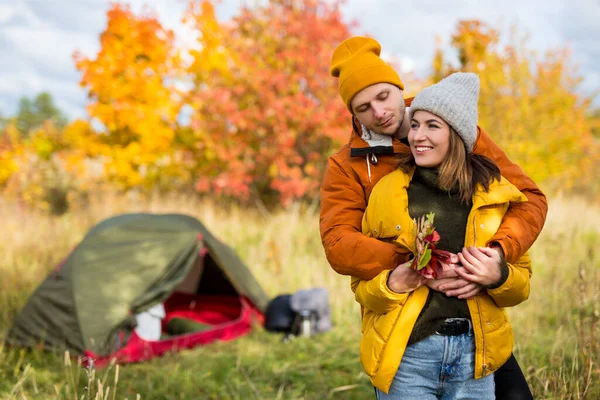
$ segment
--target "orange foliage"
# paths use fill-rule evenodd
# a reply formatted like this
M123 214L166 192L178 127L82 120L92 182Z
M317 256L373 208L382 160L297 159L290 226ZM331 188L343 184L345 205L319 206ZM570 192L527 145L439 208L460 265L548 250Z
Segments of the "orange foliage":
M73 56L89 96L89 121L76 120L60 131L50 122L23 139L11 123L0 132L0 187L24 201L60 213L71 200L94 188L103 179L125 189L136 187L168 189L195 188L197 192L249 201L259 199L269 205L288 204L297 199L316 199L328 155L347 140L351 119L337 92L337 83L328 73L329 58L336 45L352 34L342 19L339 0L271 0L252 8L243 7L232 21L218 22L211 0L191 1L183 21L197 33L197 46L189 51L189 62L184 66L172 32L164 29L154 15L135 16L127 5L113 4L108 13L108 24L100 39L100 51L91 59L77 53ZM600 167L600 114L592 110L591 99L576 93L581 78L570 62L570 53L564 49L552 51L541 57L527 48L525 40L514 32L503 46L499 31L477 20L459 22L451 42L458 54L459 66L446 65L440 42L433 61L434 71L429 81L437 81L457 69L477 72L481 78L480 123L509 156L546 188L598 187L592 171ZM177 123L182 110L191 117L189 125ZM423 83L410 79L410 88L417 88Z
M156 175L173 143L178 115L181 106L173 80L179 73L180 59L174 44L174 33L163 28L155 16L150 15L134 16L129 7L115 3L108 12L108 24L100 39L101 49L93 60L78 53L74 56L77 69L82 72L81 86L87 87L90 101L87 108L90 116L104 125L106 132L101 136L93 153L107 158L106 170L109 178L126 188L142 184L149 186L155 183Z
M211 10L205 1L202 10L191 7L190 13L202 33L200 41L208 48L218 49L217 56L208 59L219 61L205 63L202 53L192 53L195 59L190 72L203 78L197 80L208 84L196 86L194 102L197 106L193 118L192 126L197 133L197 189L245 199L258 195L265 201L288 204L291 200L317 196L322 171L331 150L339 145L348 135L350 116L339 98L335 81L328 75L328 64L332 51L340 41L350 36L348 26L343 23L338 2L331 3L321 0L287 1L271 0L267 5L251 9L243 8L238 16L228 25L218 26L210 20Z

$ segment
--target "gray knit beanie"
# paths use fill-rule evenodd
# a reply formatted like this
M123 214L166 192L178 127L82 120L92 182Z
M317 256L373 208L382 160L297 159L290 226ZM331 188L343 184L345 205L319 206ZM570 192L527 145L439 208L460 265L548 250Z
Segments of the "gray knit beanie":
M439 82L420 91L415 97L410 107L410 116L411 120L416 111L421 110L430 112L440 117L454 129L464 142L468 153L471 153L477 136L479 83L479 79L476 74L459 72L450 75Z

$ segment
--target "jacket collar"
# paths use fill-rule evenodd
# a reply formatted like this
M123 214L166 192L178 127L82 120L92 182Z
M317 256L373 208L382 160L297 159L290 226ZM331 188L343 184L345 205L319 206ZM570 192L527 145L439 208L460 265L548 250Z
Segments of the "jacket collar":
M362 132L361 125L357 118L352 114L352 125L353 129L349 143L351 151L351 157L363 156L371 154L396 154L401 153L403 149L406 151L406 144L394 137L393 136L391 145L380 145L372 146L362 138ZM414 98L413 96L405 99L406 108L410 106Z
M352 119L352 124L353 128L349 143L351 151L351 157L363 156L371 154L379 155L382 154L396 154L401 152L406 145L396 138L392 137L391 144L385 144L373 143L373 146L362 138L362 130L360 122L353 116Z
M490 184L489 192L485 192L479 184L473 196L473 209L491 205L502 204L509 202L526 202L527 200L526 196L521 192L511 183L502 176L499 182L495 180Z
M485 192L482 186L478 185L473 196L473 204L472 208L475 209L486 206L509 203L510 202L526 202L527 198L519 189L502 176L500 181L494 180L490 185L489 191ZM394 183L394 186L405 189L409 186L414 174L414 169L409 173L405 173L398 169L390 173L396 175Z

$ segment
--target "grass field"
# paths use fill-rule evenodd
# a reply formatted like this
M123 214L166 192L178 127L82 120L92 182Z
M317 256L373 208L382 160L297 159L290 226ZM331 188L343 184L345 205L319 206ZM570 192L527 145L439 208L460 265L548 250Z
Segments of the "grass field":
M350 292L347 278L339 276L329 268L323 253L318 231L318 210L298 207L270 215L186 199L159 199L150 201L128 198L104 197L99 202L61 217L51 217L22 209L12 204L0 203L0 218L3 228L0 235L0 399L372 399L373 390L358 361L359 310ZM311 338L299 338L285 344L279 336L258 329L244 338L228 343L220 343L174 354L142 364L110 367L102 370L85 369L80 366L76 357L10 348L2 345L2 338L9 329L12 320L33 290L95 223L111 215L132 211L176 212L190 214L202 220L219 237L233 246L271 296L310 287L326 287L329 291L335 327L331 332ZM600 393L600 254L596 248L600 241L600 208L576 199L554 198L551 202L546 227L531 252L534 262L531 297L527 302L509 311L516 338L515 352L537 399L599 399Z

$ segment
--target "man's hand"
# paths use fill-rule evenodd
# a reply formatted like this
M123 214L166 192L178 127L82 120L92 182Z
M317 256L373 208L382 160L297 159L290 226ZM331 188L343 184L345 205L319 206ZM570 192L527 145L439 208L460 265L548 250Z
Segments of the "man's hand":
M501 271L502 257L498 250L485 247L478 248L472 247L464 248L462 252L458 253L458 258L465 269L457 269L456 271L460 277L474 283L477 283L484 286L489 286L497 283L501 278Z
M408 293L414 291L425 283L428 280L412 269L408 267L412 261L399 265L389 274L387 284L390 290L397 293Z
M471 298L477 294L482 290L483 286L464 279L458 275L457 270L462 268L458 256L452 253L448 263L443 263L442 271L438 278L439 279L428 280L426 283L429 288L444 293L450 297L454 296L463 299L467 299Z
M483 286L480 284L472 282L460 277L452 278L439 280L434 289L438 291L443 292L449 297L457 297L460 299L469 299L473 297L483 290ZM430 289L433 286L429 285Z

